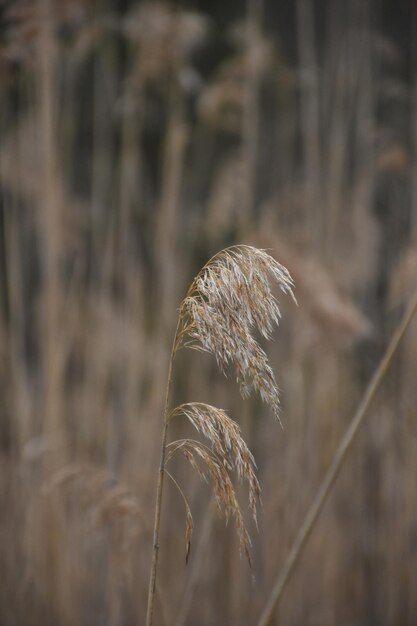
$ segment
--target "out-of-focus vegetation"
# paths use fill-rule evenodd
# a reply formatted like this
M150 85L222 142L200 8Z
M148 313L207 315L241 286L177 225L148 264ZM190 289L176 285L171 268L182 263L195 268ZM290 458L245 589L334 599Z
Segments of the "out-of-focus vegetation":
M285 314L269 354L282 390L282 431L260 401L243 402L209 356L179 353L173 390L178 401L202 401L226 408L237 419L257 462L263 503L258 532L251 528L254 581L239 552L235 534L208 504L211 493L178 462L175 471L194 511L195 534L188 565L184 564L184 506L176 491L168 486L163 514L157 617L157 624L254 625L300 524L379 357L417 283L417 10L412 2L387 0L183 3L64 0L14 0L1 4L0 64L0 623L14 626L144 624L152 535L155 481L169 353L179 304L192 277L211 254L229 244L245 243L265 248L291 271L297 286L298 311L282 302ZM417 620L417 416L416 407L417 329L414 323L342 472L276 615L276 624L411 626Z

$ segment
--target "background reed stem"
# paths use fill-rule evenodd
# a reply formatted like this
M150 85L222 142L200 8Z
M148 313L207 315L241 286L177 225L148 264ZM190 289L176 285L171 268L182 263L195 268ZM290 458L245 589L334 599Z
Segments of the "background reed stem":
M409 305L399 325L394 333L385 353L379 364L351 421L342 439L318 491L297 534L296 538L273 588L258 622L256 626L267 626L270 622L274 611L294 570L302 551L305 546L322 508L335 482L344 461L358 431L363 422L369 407L386 374L401 341L417 310L417 291Z

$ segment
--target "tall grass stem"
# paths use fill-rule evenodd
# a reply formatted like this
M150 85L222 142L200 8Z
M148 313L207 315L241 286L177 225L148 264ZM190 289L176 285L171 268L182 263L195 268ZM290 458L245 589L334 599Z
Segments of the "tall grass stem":
M385 353L379 364L351 421L341 441L329 468L300 528L280 574L277 579L258 622L256 626L267 626L270 622L274 612L280 600L315 524L322 508L335 482L344 461L350 449L358 431L363 422L372 401L384 378L391 364L400 342L417 311L417 293L416 291L399 325L394 333Z
M171 352L169 366L165 400L164 417L161 444L161 448L159 470L156 495L155 516L154 523L152 557L149 584L147 609L146 626L152 626L153 622L155 593L157 570L159 554L159 536L161 512L165 467L168 426L169 402L172 379L173 362L175 355L177 343L177 336L180 324L180 319L178 319L177 327L174 336Z

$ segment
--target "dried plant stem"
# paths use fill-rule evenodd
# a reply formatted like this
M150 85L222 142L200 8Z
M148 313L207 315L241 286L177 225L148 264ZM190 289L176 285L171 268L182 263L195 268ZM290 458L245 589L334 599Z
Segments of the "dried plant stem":
M147 611L146 626L152 626L153 622L155 592L157 569L159 553L159 535L162 499L164 481L166 454L167 441L170 389L171 387L173 363L175 355L177 342L177 337L179 326L179 321L178 321L170 357L167 386L166 391L164 415L164 421L162 435L159 471L156 496L155 517L154 521L153 540L152 558L149 583Z
M321 201L319 196L321 188L320 173L320 139L319 120L320 116L319 105L319 84L317 68L316 45L314 34L314 9L312 0L298 0L296 4L297 16L297 40L300 63L301 103L301 122L303 130L306 192L311 202L311 211L306 217L308 225L317 242L321 242L323 238L324 223L316 219L317 211Z
M159 533L164 476L165 472L165 460L168 424L165 420L164 424L162 436L161 451L158 480L154 527L153 536L153 547L151 569L148 596L148 600L147 617L146 622L147 626L152 626L153 620L154 601L155 593L156 578L159 550Z
M201 477L206 477L198 462L203 463L211 480L219 508L224 510L226 517L233 516L242 549L251 565L250 540L229 472L235 467L238 477L247 481L249 489L249 504L253 517L256 522L256 506L260 493L260 488L255 472L255 463L252 455L241 435L239 427L222 410L207 404L195 402L182 404L171 412L169 405L173 363L176 352L182 345L214 354L221 370L230 365L235 366L243 397L248 396L252 390L259 392L262 399L270 405L277 418L279 409L279 395L273 371L268 362L267 356L251 333L256 328L266 339L270 338L273 325L278 323L280 316L279 304L271 290L270 282L275 281L282 293L290 295L296 303L293 291L294 283L287 269L262 250L245 245L227 247L209 260L193 280L180 309L171 352L166 393L155 511L152 558L149 584L146 626L153 626L155 592L159 549L159 535L165 468L166 464L178 450L182 453ZM189 438L173 442L167 456L167 435L170 418L183 414L208 441L210 446ZM186 534L186 562L188 558L193 523L191 512L184 496L187 511Z
M243 199L244 205L241 212L242 220L251 220L254 214L254 202L256 186L256 166L258 159L259 145L259 124L260 112L259 99L260 77L258 68L251 58L259 46L262 34L263 0L248 0L247 5L248 53L248 75L245 93L245 105L243 125L243 132L245 167L246 192Z
M400 342L417 311L417 291L409 305L400 324L397 328L377 369L374 374L339 446L314 500L297 535L283 568L274 586L259 620L256 626L267 626L280 599L312 530L322 508L329 494L358 431L363 422L369 407L392 361Z

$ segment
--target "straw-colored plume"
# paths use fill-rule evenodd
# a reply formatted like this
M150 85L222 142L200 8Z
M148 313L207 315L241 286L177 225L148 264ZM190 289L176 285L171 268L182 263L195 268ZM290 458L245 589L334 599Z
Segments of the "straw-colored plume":
M225 463L225 459L201 442L189 438L175 441L168 445L167 464L177 452L182 453L203 480L209 478L213 488L216 503L220 511L224 513L227 522L230 517L234 519L241 550L246 556L251 566L251 560L249 551L251 543L249 535L247 531L232 481ZM192 526L189 519L190 513L189 507L187 505L187 525L186 536L188 541L187 552L188 557ZM205 465L203 470L200 465L199 461Z
M243 398L249 396L252 390L259 392L263 401L269 404L278 418L279 412L279 393L275 378L266 354L254 336L254 331L259 331L264 338L270 339L274 324L278 324L280 313L279 305L271 289L271 281L276 282L280 290L294 299L293 288L294 284L288 270L264 251L248 246L240 245L223 250L209 261L196 276L180 308L180 330L177 335L176 349L182 345L214 354L220 369L224 372L229 364L234 365Z
M256 507L260 494L260 486L255 474L255 463L236 423L223 410L202 402L185 403L173 409L168 408L174 356L180 347L185 346L214 354L220 369L224 374L229 364L234 366L241 393L245 398L252 390L256 390L279 418L279 394L273 371L263 350L254 335L257 331L266 339L270 339L274 325L278 323L281 314L278 302L272 291L271 283L276 282L281 292L295 298L293 292L294 283L287 269L264 251L247 245L237 245L223 250L211 258L195 277L181 305L170 360L161 446L161 457L156 499L153 548L148 597L147 626L153 625L155 589L159 547L159 534L164 472L172 479L184 500L186 509L186 562L189 557L193 524L191 511L183 491L177 481L165 468L177 452L185 457L201 478L211 481L218 509L225 514L227 520L233 517L242 551L251 566L250 539L236 495L230 472L236 470L239 479L247 482L249 491L249 506L256 524ZM201 435L208 440L209 446L190 437L167 443L167 431L172 418L184 415Z
M274 324L278 324L280 313L279 305L272 291L271 283L276 282L280 290L294 299L293 282L288 270L264 251L249 246L242 245L224 249L213 257L195 277L180 307L178 328L174 345L174 354L182 345L214 354L220 369L224 372L229 365L234 365L242 396L246 397L253 390L259 392L263 400L270 405L278 418L279 409L279 394L273 371L268 362L267 356L253 334L258 331L265 339L270 339ZM198 432L208 440L209 446L193 439L182 439L168 444L167 464L177 452L185 456L202 479L210 478L218 507L227 517L234 517L241 548L250 562L249 548L250 540L229 472L235 470L239 479L247 483L249 492L249 507L256 524L256 507L260 497L260 486L255 473L255 461L241 434L239 427L223 410L208 404L194 402L182 404L169 412L166 418L167 422L180 415L185 416ZM192 526L190 509L186 501L187 517L186 541L188 557Z
M186 416L196 430L202 434L209 440L212 449L218 458L222 460L223 464L227 470L235 469L240 480L246 481L248 485L250 507L253 517L256 523L256 506L260 496L260 486L255 474L256 465L253 456L242 437L240 429L236 423L222 409L201 403L187 403L179 406L171 412L170 419L180 415Z

